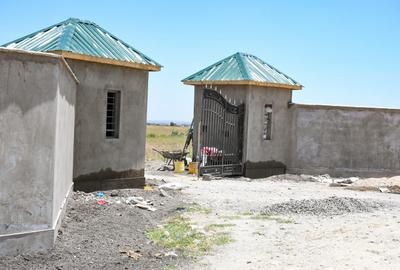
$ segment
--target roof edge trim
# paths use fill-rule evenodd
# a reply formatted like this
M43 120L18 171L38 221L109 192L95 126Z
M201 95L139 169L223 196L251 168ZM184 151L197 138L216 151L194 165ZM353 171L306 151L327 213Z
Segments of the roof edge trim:
M60 55L61 55L65 58L83 61L90 62L119 66L131 68L144 70L151 71L159 71L161 70L161 66L150 65L125 61L116 60L108 58L99 57L81 54L66 51L60 50L56 50L54 51L50 51L48 52Z
M208 84L219 85L249 85L267 87L278 88L290 90L300 90L304 87L301 85L292 85L275 83L261 82L256 81L252 80L237 80L215 81L200 81L182 80L183 83L187 85L204 85Z

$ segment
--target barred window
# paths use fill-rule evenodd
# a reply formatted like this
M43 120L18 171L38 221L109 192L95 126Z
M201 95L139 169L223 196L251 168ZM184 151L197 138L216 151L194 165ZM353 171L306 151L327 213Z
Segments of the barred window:
M107 94L106 116L106 138L119 138L120 113L120 97L121 95L120 91L108 91Z
M264 114L263 133L263 139L266 140L271 140L272 138L272 104L266 104L264 107Z

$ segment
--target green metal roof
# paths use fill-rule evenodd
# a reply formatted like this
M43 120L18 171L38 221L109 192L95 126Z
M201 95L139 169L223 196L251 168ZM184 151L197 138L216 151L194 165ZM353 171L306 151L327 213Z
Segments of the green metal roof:
M161 67L158 63L105 30L93 22L80 20L75 18L71 18L56 24L3 45L3 47L34 51L48 52L55 51L62 51L91 56L139 64Z
M185 84L215 83L224 84L229 82L233 84L248 84L272 86L282 87L290 89L301 89L302 87L298 82L286 75L257 57L250 54L238 52L182 80Z

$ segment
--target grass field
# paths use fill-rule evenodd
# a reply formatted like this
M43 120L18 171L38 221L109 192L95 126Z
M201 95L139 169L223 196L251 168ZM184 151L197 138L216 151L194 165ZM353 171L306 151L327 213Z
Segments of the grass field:
M171 126L151 125L147 125L146 140L146 152L145 156L146 160L161 160L162 156L152 150L154 148L158 150L166 150L170 151L175 150L181 150L183 149L186 138L189 128L188 126ZM188 149L191 153L191 144ZM191 156L191 154L188 155Z

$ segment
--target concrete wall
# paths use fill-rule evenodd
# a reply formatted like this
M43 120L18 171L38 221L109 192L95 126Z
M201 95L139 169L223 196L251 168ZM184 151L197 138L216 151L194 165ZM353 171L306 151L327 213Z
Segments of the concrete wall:
M263 177L275 172L274 170L282 170L289 163L289 155L291 116L288 107L288 103L291 102L292 95L292 91L279 89L251 86L248 92L247 104L249 108L248 113L247 143L246 168L246 176L251 177ZM268 104L272 104L272 140L263 140L264 112L264 106Z
M326 173L339 176L344 175L374 176L381 175L400 175L400 110L330 106L296 104L291 109L293 114L292 131L291 160L289 168L289 172L315 174Z
M63 203L53 198L58 197L65 197L72 184L71 178L72 154L67 149L72 147L73 141L70 137L74 130L73 121L74 117L73 110L76 87L76 81L62 57L50 54L37 53L0 49L0 224L0 255L15 254L20 252L41 251L48 249L52 246L56 232L55 227L61 212Z
M148 71L102 64L93 63L74 60L67 60L80 82L77 95L74 158L74 174L75 188L87 191L134 187L144 185L145 140L147 104L148 80ZM118 139L107 139L105 135L106 109L106 96L107 90L121 90L120 134Z
M59 226L60 217L65 209L65 205L73 186L73 158L74 138L75 116L76 90L77 86L76 82L65 75L68 71L66 65L61 65L61 71L58 75L57 82L57 100L56 129L54 178L57 180L54 182L53 195L53 224L57 224ZM72 92L71 89L75 89Z

